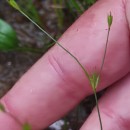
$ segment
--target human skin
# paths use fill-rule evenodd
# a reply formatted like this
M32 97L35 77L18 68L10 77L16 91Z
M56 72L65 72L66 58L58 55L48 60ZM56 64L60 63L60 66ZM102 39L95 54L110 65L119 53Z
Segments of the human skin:
M97 92L109 86L108 92L103 96L99 102L99 106L101 111L101 115L103 122L103 126L104 130L130 130L130 104L129 100L130 96L129 91L130 93L130 78L129 74L130 64L129 58L130 58L129 35L130 31L129 29L130 13L130 0L100 0L81 16L62 36L59 40L60 43L73 54L75 55L90 74L92 74L99 71L101 64L104 52L105 44L107 36L108 29L107 20L107 15L111 12L113 16L113 23L111 29L107 51L104 66L102 71L100 83L98 87ZM7 113L0 112L0 129L7 130L21 130L21 125L27 122L32 125L32 130L39 130L46 127L50 124L58 119L64 115L80 102L84 98L89 95L93 93L89 82L84 73L80 67L73 58L62 49L56 45L48 51L42 58L38 60L36 64L32 66L30 70L27 72L1 100L2 103L5 107ZM100 130L99 122L96 109L94 109L92 113L81 129L82 130ZM117 82L117 84L113 83Z

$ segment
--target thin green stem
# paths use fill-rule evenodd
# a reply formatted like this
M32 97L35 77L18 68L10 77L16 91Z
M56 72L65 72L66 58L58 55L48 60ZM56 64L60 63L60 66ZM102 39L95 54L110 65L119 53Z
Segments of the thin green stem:
M98 76L99 77L100 77L104 64L107 50L109 37L110 33L111 26L109 26L108 29L107 37L105 47L104 53L101 66ZM100 111L97 98L96 90L97 86L94 88L93 89L96 103L96 106L98 114L100 125L101 130L103 130L102 122L101 118ZM97 85L98 85L98 84L97 83Z
M103 130L102 122L101 117L100 111L99 107L98 102L96 91L96 89L93 89L94 93L94 95L96 103L96 107L98 114L100 126L100 129Z
M9 4L16 9L28 19L35 25L44 33L58 45L71 56L72 56L72 57L79 65L82 69L89 80L90 82L90 77L88 73L81 63L79 62L78 58L77 58L70 52L65 48L58 42L48 33L40 26L27 15L21 10L17 3L13 0L11 1L12 0L8 0Z
M58 45L71 56L72 56L73 59L77 62L84 72L88 79L90 79L90 77L88 73L81 63L80 62L77 57L76 57L70 52L65 48L58 42L48 33L43 29L42 28L41 26L40 26L35 22L21 10L18 10L28 19L35 25L44 33Z
M28 19L35 25L44 33L51 39L59 46L65 51L77 62L84 72L90 82L93 89L94 94L96 103L96 106L98 114L100 125L101 130L103 130L102 122L99 108L98 103L96 91L96 89L99 83L99 79L104 65L106 55L108 43L109 36L110 32L110 28L112 23L113 17L111 14L111 11L109 16L108 14L108 32L106 41L104 53L103 58L101 65L101 67L99 71L99 74L98 75L94 75L94 74L91 76L90 77L87 71L84 67L80 62L77 57L76 57L70 52L65 48L58 42L48 33L43 29L27 15L23 12L14 0L10 1L8 0L11 5L19 11Z
M99 73L99 77L100 77L104 64L107 50L109 37L110 31L110 27L108 28L107 39L106 41L104 53L101 66Z
M100 70L98 76L99 79L104 65L106 54L108 45L108 41L110 32L110 27L109 25L107 36L105 47L104 53L102 61ZM100 109L99 109L97 97L96 90L98 84L96 84L96 85L93 89L96 103L96 106L98 114L100 125L101 130L103 130L102 122L100 113Z

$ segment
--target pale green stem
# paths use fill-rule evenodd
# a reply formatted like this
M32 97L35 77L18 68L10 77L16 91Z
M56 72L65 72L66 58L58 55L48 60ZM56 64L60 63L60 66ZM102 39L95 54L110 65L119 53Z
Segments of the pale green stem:
M65 48L58 42L48 33L44 30L41 28L43 27L41 27L36 23L28 16L21 10L18 10L27 18L35 25L43 32L50 38L58 45L65 51L72 56L74 60L78 63L84 72L85 74L88 78L89 80L90 78L90 77L88 73L81 63L79 62L78 58L77 58L70 52Z
M91 78L86 70L77 58L70 52L65 48L58 42L48 33L44 30L35 22L27 15L18 7L20 6L16 6L18 5L14 3L12 4L13 6L14 7L18 10L27 18L35 25L43 32L50 38L58 45L71 56L72 56L72 57L80 66L89 80L91 84ZM101 74L103 68L106 55L108 43L109 36L111 24L112 24L112 17L110 12L110 16L107 18L109 18L108 21L108 25L109 25L107 37L105 48L102 62L100 70L98 75L97 79L98 81ZM99 108L98 103L97 97L96 90L98 83L96 83L96 86L94 86L93 90L95 98L96 104L96 106L98 114L100 125L101 130L103 130L101 117ZM14 4L16 5L14 6L13 4Z
M106 41L104 53L101 66L99 73L99 77L100 77L104 64L107 50L109 37L110 31L110 27L108 28L107 39Z
M101 66L98 77L100 77L104 64L107 50L109 37L110 31L110 27L109 25L107 36L107 40L106 41L104 53ZM93 89L96 103L96 106L99 118L100 126L101 130L103 130L101 117L100 112L100 110L98 104L97 96L96 92L96 88L94 89Z
M93 89L94 93L94 95L96 103L96 107L99 119L100 126L100 130L103 130L102 122L101 117L100 111L99 107L98 102L96 91L96 89Z

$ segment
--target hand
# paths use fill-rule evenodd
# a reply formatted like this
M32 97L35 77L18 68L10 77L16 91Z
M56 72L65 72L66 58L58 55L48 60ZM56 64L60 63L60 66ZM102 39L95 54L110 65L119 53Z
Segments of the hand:
M107 34L107 15L111 12L113 16L113 24L112 24L104 67L101 76L101 80L98 89L98 91L110 86L106 93L99 102L100 112L101 110L101 116L103 123L103 130L130 130L130 100L129 102L130 95L130 73L129 75L130 63L129 59L130 57L130 43L129 38L130 32L129 28L130 20L130 0L100 0L81 16L63 35L59 40L61 44L77 57L82 64L87 70L90 73L98 72L100 68L104 52L105 45ZM92 89L84 73L80 67L75 61L74 59L58 46L56 45L48 51L29 71L14 85L13 89L8 92L1 100L2 104L5 106L7 113L0 112L0 129L5 130L21 130L21 125L27 122L33 127L33 130L38 130L44 128L65 114L70 110L77 104L86 96L92 94ZM98 121L97 111L94 109L92 113L86 122L80 130L100 130L99 119ZM116 82L116 84L111 85Z

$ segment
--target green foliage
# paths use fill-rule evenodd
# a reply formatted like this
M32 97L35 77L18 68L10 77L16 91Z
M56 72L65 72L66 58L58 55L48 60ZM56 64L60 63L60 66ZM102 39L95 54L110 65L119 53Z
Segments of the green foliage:
M57 16L58 21L57 19L58 23L58 26L60 30L62 30L64 22L64 18L63 7L63 0L53 0L53 4L55 5L54 9ZM60 7L57 7L58 6Z
M33 0L23 0L25 1L21 0L18 0L18 5L19 3L20 7L23 11L25 13L30 17L37 23L40 25L42 25L42 24L39 13L34 4L33 5Z
M14 29L7 23L1 19L0 20L0 51L6 51L11 50L17 47L18 47L18 41L16 33Z
M40 16L34 4L33 5L33 0L23 0L25 1L21 0L18 0L16 4L15 0L7 0L9 4L15 8L15 9L20 10L20 8L21 8L24 13L25 13L30 17L37 23L41 25L42 25L42 23L40 19ZM19 6L20 4L20 7Z
M75 11L79 14L83 13L85 9L84 8L82 5L82 3L77 0L78 1L74 0L70 0L66 1L67 8L71 9L69 10L71 11Z
M67 5L65 5L67 9L69 9L71 15L73 15L73 13L75 13L75 17L76 17L80 15L93 4L97 1L95 0L67 0L69 1L65 1L65 4Z
M85 0L85 2L86 2L88 6L90 6L96 2L96 0Z
M22 128L22 130L31 130L31 125L27 123L25 123Z
M53 0L53 5L54 3L55 8L54 8L58 19L57 20L58 26L60 29L64 28L64 25L67 24L63 21L68 21L66 22L71 24L71 23L78 17L87 9L93 4L97 1L95 0ZM65 16L67 15L67 17L63 17Z
M65 27L65 26L70 24L78 17L88 8L97 1L95 0L52 0L52 4L54 5L54 10L56 14L57 18L57 24L59 29L58 34L59 35L61 34ZM44 26L40 18L40 16L34 4L33 5L33 0L17 0L17 4L15 1L16 0L7 0L15 9L20 10L30 17L31 19L41 26L45 27ZM67 16L67 17L64 16L68 15ZM20 5L20 9L19 7ZM65 22L66 21L68 22ZM59 32L60 31L62 32Z

